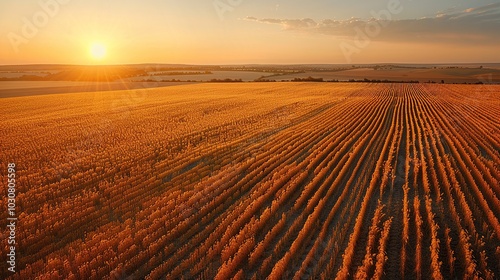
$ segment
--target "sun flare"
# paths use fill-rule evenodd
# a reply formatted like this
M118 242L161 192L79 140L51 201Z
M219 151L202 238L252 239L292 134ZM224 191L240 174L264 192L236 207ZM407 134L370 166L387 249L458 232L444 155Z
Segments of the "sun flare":
M94 60L102 60L106 55L106 46L100 43L93 43L90 48L90 52L91 56Z

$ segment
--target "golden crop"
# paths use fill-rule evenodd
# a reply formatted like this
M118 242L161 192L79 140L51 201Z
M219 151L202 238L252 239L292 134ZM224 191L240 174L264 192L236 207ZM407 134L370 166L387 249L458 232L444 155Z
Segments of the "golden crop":
M17 196L20 228L17 236L19 251L18 272L8 279L126 279L265 279L404 278L441 279L477 277L492 279L500 276L500 87L480 85L359 84L353 83L257 83L217 84L213 83L141 90L50 95L0 99L2 186L6 183L6 162L15 162L17 167ZM7 205L7 188L2 188L1 205ZM7 246L2 246L1 255L6 256Z

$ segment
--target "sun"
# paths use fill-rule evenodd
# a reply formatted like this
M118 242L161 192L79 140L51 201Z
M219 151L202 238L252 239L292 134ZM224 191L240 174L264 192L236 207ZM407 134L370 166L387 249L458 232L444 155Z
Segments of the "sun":
M90 53L91 57L95 60L102 60L106 55L106 46L101 43L92 43L90 47Z

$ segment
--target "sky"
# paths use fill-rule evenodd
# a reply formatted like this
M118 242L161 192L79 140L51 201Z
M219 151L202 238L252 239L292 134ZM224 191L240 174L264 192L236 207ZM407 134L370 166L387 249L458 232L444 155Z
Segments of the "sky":
M355 0L349 1L329 0L121 0L0 0L0 64L43 64L47 63L86 64L172 63L193 64L242 64L246 63L273 64L417 63L499 63L500 57L500 1L482 0Z

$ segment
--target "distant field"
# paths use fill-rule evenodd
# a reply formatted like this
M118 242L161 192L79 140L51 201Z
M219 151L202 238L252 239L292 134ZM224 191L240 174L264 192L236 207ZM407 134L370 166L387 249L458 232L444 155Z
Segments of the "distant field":
M85 82L60 81L2 81L0 84L0 98L27 96L53 94L84 92L107 91L135 89L142 89L158 87L177 86L177 85L192 84L187 82L170 82L166 83L160 82Z
M90 86L100 84L97 82L85 82L63 81L4 81L0 83L0 90L17 89L26 89L39 88L62 87L85 86Z
M158 81L166 80L179 79L184 81L188 80L203 81L209 81L213 79L240 79L243 81L253 81L261 76L270 75L271 73L262 72L242 71L212 71L212 74L201 74L191 75L177 75L173 76L169 75L161 76L142 76L126 79L130 81L134 81L145 80L150 79Z
M47 75L47 73L37 72L1 72L0 70L0 78L16 78L21 77L25 75L41 76L40 77Z
M7 182L6 162L16 163L17 207L20 228L17 232L17 273L7 279L201 279L343 279L349 278L426 279L497 279L500 275L500 122L500 86L485 85L384 84L352 83L248 83L227 84L207 83L140 90L94 92L16 97L0 99L2 182ZM7 205L7 187L1 187L0 205ZM0 254L7 255L7 246L1 246ZM2 210L0 219L6 220L7 212ZM1 270L0 278L6 279L6 270Z
M85 82L91 84L97 82L104 84L141 82L146 81L173 81L208 82L214 80L236 80L246 82L256 81L261 78L269 80L286 81L311 77L316 78L321 78L326 81L336 80L340 81L359 80L416 81L423 83L427 82L444 83L500 83L500 69L497 64L477 65L458 65L452 66L440 65L436 66L428 65L328 65L235 65L231 66L159 65L111 65L83 66L73 65L59 66L55 65L51 67L42 65L8 66L0 66L0 88L4 82L16 81L39 82L42 78L47 84L51 82L64 83L58 81ZM93 90L102 90L100 87ZM49 69L44 71L42 67Z
M281 81L286 80L291 80L295 78L304 78L309 76L326 80L335 80L346 81L350 79L360 80L365 79L373 79L397 81L406 81L415 80L421 82L426 82L430 81L439 83L443 80L447 83L475 83L479 82L488 83L500 83L500 69L473 69L469 68L465 69L421 69L401 68L374 70L373 68L361 68L356 69L332 72L311 72L274 77L272 79Z

